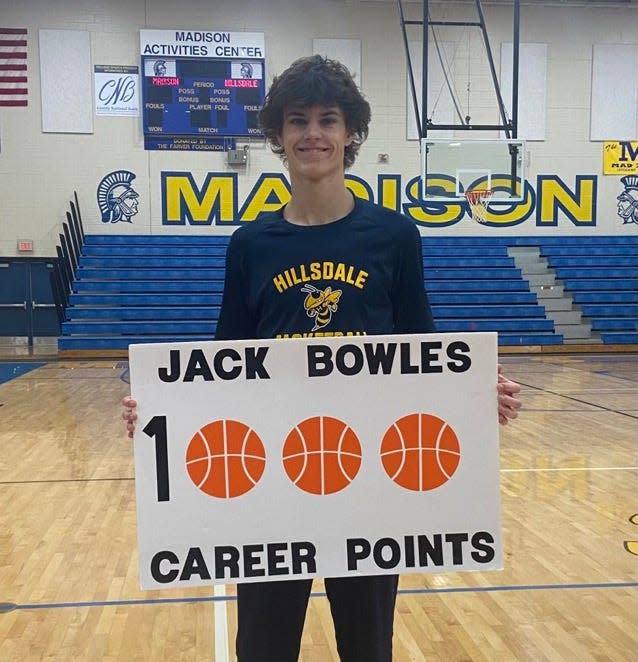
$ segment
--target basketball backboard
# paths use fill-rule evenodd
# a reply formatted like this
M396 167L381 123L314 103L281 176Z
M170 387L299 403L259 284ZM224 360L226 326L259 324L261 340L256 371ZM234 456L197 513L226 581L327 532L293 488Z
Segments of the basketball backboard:
M441 203L464 201L466 191L472 189L491 189L493 193L491 201L515 202L522 201L524 197L525 167L525 144L523 140L509 139L445 139L423 138L421 142L422 174L422 200Z

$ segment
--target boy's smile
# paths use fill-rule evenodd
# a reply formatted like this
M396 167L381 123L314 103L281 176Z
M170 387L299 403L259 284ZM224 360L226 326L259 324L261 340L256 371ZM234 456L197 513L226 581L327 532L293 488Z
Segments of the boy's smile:
M279 141L284 149L290 172L294 175L320 177L344 170L344 150L353 140L346 126L343 111L337 106L293 106L286 109Z

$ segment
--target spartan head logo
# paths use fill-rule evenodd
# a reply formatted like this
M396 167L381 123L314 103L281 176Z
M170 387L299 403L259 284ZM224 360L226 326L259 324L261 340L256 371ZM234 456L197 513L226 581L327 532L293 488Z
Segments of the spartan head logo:
M166 76L167 72L167 66L165 60L158 60L154 62L153 67L154 75L160 77Z
M138 213L138 193L132 188L131 182L137 176L128 170L117 170L108 174L102 179L97 188L97 201L102 214L103 223L132 222L130 218Z
M250 79L253 78L253 67L250 63L246 62L242 62L240 68L240 74L242 78Z
M638 224L638 175L626 175L620 179L626 189L617 197L617 208L618 214L623 220L623 224L632 223Z
M304 308L307 315L316 321L311 331L315 331L325 327L330 323L333 313L337 312L339 300L342 294L342 290L334 290L329 286L322 291L307 283L300 291L307 293L304 303Z

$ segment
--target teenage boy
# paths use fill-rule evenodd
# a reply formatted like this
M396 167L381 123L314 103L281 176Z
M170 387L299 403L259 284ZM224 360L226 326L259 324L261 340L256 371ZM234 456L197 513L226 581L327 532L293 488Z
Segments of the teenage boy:
M424 286L421 241L415 223L400 214L354 197L344 185L344 171L351 165L368 133L370 109L344 65L317 55L297 60L273 82L260 113L260 125L274 152L282 156L290 175L291 199L283 208L235 231L227 250L224 293L215 339L222 340L380 334L428 333L435 330ZM293 662L297 661L312 580L285 581L242 584L238 585L238 629L236 647L238 662ZM334 624L341 662L392 662L392 634L398 575L324 578ZM498 398L500 423L516 417L520 402L514 397L521 387L499 374ZM134 427L134 401L125 399L129 433Z

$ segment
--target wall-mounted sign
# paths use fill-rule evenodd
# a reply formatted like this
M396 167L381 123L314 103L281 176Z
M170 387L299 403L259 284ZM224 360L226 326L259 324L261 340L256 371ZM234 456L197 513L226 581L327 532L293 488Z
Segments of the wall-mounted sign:
M97 116L139 116L139 70L137 66L125 66L95 65L94 70L95 94L95 111Z
M264 33L222 32L218 31L140 30L142 64L143 124L146 149L200 149L221 150L234 148L234 138L261 136L258 124L258 114L265 97Z

